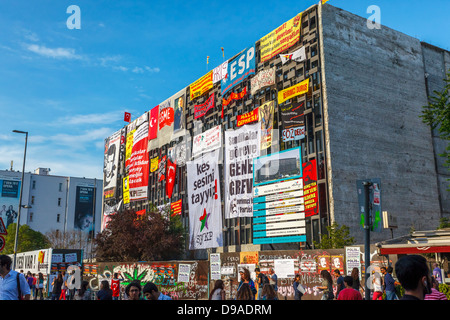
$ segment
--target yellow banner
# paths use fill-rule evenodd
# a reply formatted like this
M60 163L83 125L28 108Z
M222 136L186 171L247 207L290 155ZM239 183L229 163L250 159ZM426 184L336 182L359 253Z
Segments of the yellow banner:
M129 187L128 180L129 177L127 175L124 179L123 177L123 200L124 204L128 204L130 201Z
M307 93L309 89L309 78L295 85L278 92L278 104L280 104L286 101L287 100L299 95Z
M302 13L299 13L293 18L288 21L259 40L260 42L260 51L261 63L268 60L292 46L300 40L300 34Z
M190 85L190 99L192 100L197 97L201 96L212 88L213 88L213 72L211 69L211 71Z
M159 164L159 157L154 157L156 158L152 158L151 161L150 172L156 172L154 171L158 170Z

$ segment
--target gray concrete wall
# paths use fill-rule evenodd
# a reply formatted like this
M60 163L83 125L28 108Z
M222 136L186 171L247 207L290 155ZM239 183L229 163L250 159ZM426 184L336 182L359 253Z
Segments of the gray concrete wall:
M397 217L399 229L393 232L395 236L407 234L412 226L417 230L433 229L437 227L440 214L438 191L431 132L419 117L423 106L427 103L421 45L418 40L383 26L379 29L368 29L366 19L341 10L330 5L323 5L322 10L322 70L324 78L324 116L326 123L329 186L330 192L330 209L332 217L337 223L347 225L358 243L363 242L363 234L360 230L356 186L356 180L368 178L381 178L382 198L382 209ZM371 234L371 242L391 237L390 230Z

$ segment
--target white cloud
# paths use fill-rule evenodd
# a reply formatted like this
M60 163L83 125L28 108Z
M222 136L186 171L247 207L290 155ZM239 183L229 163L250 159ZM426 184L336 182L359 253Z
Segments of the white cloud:
M147 66L145 66L145 69L150 72L152 73L155 72L155 73L160 72L160 69L157 67L152 68Z
M42 56L58 59L82 59L82 57L81 56L76 54L74 49L70 48L49 48L35 44L31 44L27 46L27 50Z
M144 73L144 70L142 68L138 67L134 67L132 70L133 73Z
M73 115L60 118L56 120L53 124L56 125L64 125L62 126L71 125L94 124L104 124L102 125L113 123L122 119L123 117L123 111L115 111L107 113L101 113L81 115Z

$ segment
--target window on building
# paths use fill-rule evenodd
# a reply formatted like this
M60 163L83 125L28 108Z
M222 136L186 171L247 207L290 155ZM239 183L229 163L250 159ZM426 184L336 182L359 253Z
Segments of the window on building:
M57 215L56 222L59 223L60 221L60 216L62 215L58 214Z
M36 181L32 181L32 189L35 189L36 187Z
M29 215L29 222L33 222L33 212L30 212Z
M35 196L31 196L31 204L34 204L35 202Z
M59 198L58 199L58 206L61 206L61 200L63 199Z
M59 191L62 192L62 185L64 184L60 183L59 184Z

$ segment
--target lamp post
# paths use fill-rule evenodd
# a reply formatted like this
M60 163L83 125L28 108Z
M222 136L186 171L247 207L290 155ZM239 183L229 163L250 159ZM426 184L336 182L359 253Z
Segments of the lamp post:
M26 156L27 144L28 132L16 130L13 130L14 133L18 133L25 134L25 144L24 153L23 166L21 183L19 200L19 204L17 220L16 227L15 239L14 250L14 257L12 270L15 270L16 264L16 257L18 242L18 237L20 220L22 204L22 198L23 190L24 178L25 164Z

